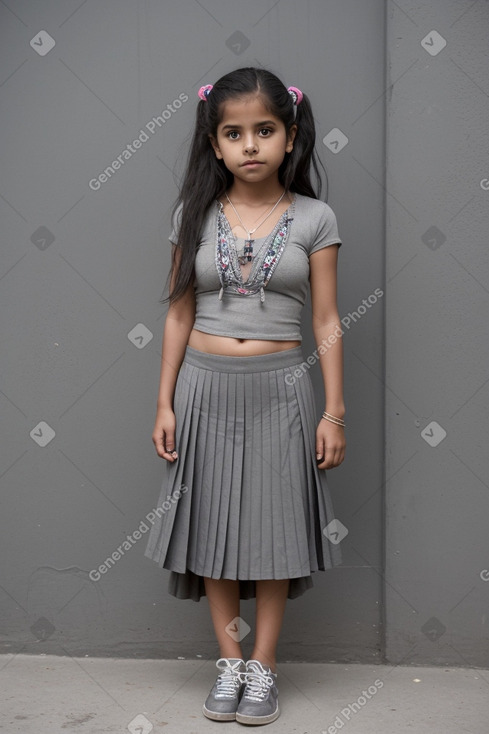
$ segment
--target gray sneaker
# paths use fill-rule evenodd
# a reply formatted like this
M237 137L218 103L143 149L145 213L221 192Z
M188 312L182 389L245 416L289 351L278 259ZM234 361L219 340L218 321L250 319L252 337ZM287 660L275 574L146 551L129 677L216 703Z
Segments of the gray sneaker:
M278 703L278 689L276 685L277 674L272 672L270 667L261 663L257 660L249 660L246 664L246 671L242 677L246 684L236 712L236 722L256 725L269 723L277 719L280 713Z
M216 661L216 666L222 671L218 676L203 706L203 713L206 717L214 720L223 721L235 720L237 707L244 688L244 683L240 677L245 674L246 668L244 660L237 658L221 658Z

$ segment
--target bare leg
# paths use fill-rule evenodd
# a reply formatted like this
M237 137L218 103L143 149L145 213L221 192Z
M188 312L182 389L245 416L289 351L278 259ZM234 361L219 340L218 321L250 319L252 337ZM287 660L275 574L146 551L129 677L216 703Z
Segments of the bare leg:
M282 623L289 586L289 579L283 580L256 580L256 623L255 642L251 657L258 660L262 663L271 667L272 672L276 672L276 648Z
M216 637L219 645L221 657L232 658L242 658L242 652L240 643L234 639L226 630L226 627L235 617L239 616L240 605L239 586L239 580L223 579L212 579L208 577L204 577L205 587L210 609Z

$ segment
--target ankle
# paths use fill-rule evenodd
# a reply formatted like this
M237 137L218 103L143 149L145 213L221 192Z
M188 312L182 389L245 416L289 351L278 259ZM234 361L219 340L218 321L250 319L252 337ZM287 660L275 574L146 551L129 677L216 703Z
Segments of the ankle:
M238 651L234 650L228 651L230 650L220 651L220 656L221 658L225 658L244 659L242 653L239 649Z

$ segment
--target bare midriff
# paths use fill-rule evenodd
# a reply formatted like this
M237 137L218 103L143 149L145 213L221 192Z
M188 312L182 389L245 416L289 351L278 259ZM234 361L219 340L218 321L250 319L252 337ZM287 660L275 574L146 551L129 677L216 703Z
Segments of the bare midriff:
M287 350L301 345L301 341L279 340L245 339L215 335L203 332L194 328L192 328L187 345L197 350L209 353L233 356L250 356Z

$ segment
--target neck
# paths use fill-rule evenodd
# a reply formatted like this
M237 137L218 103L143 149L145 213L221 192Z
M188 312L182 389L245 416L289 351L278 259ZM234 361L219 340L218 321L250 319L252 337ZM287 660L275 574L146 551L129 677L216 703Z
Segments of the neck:
M259 206L265 203L273 203L284 193L284 187L279 183L278 179L272 183L270 180L257 183L249 183L235 179L228 192L229 198L235 203L247 204L251 206Z

